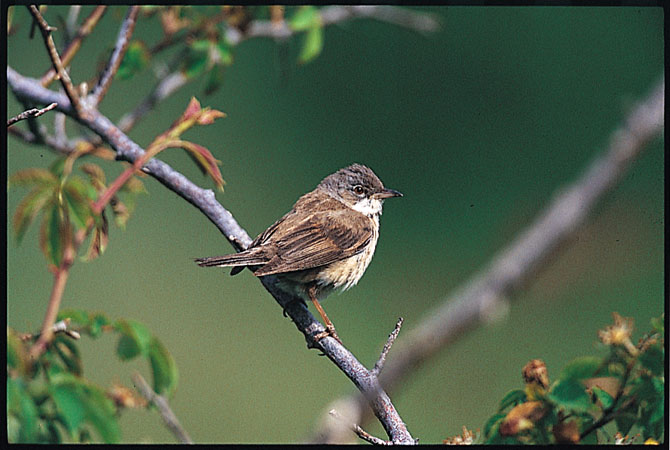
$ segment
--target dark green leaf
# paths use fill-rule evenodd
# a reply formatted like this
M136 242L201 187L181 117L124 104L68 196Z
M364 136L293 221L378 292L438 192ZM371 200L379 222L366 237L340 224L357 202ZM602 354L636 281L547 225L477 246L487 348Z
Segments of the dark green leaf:
M224 66L217 64L208 72L208 74L204 90L205 95L209 95L213 93L220 88L223 83L224 79Z
M152 339L149 351L149 356L153 377L153 389L160 395L165 395L170 396L174 391L176 387L178 379L178 374L176 365L171 355L158 339Z
M69 213L69 217L71 217L75 225L80 229L86 229L88 220L92 214L88 198L84 196L72 185L69 182L64 188L63 193Z
M66 157L62 157L57 159L50 165L49 170L49 171L59 179L60 179L63 173L65 164L67 159Z
M14 416L19 423L18 434L16 429L11 431L17 442L27 443L35 441L37 430L37 419L38 411L31 397L25 390L24 383L20 380L7 377L7 412L8 416Z
M662 349L658 343L647 348L644 352L639 355L639 360L643 367L647 369L654 375L658 376L664 373L664 353Z
M128 46L125 54L116 74L117 77L122 80L129 79L134 75L139 72L147 66L150 56L150 55L143 43L139 41L132 41Z
M119 340L117 346L117 354L121 360L129 360L139 355L141 351L138 345L134 339L126 335L122 335Z
M514 406L525 401L526 401L526 394L524 390L516 389L518 390L513 390L507 393L500 402L499 411L503 411L505 409L510 406Z
M225 66L230 66L233 62L233 57L231 47L224 41L219 41L216 45L221 59L221 63Z
M307 31L302 49L298 59L300 64L304 64L309 62L321 53L323 46L323 29L320 23L318 23Z
M50 390L55 403L71 436L74 436L74 434L84 420L85 414L80 396L80 389L73 383L53 384Z
M194 41L190 46L190 50L187 56L183 70L184 75L188 78L192 78L198 76L206 69L209 58L209 49L212 44L207 40Z
M83 367L77 345L71 338L58 335L54 340L52 347L56 352L67 368L70 372L76 375L81 376L83 372Z
M301 6L291 18L288 22L288 26L294 31L303 31L308 29L312 27L315 22L319 20L319 12L315 6Z
M48 219L46 232L48 237L47 242L47 257L50 263L59 266L63 255L64 245L63 241L64 237L62 221L60 208L58 204L53 204L47 217Z
M575 359L566 365L562 370L559 378L562 380L573 380L578 381L587 378L593 377L602 364L602 360L599 358L588 356L580 357ZM598 373L602 376L604 374Z
M100 388L92 385L87 385L82 396L82 401L86 414L86 418L101 436L103 441L107 443L115 443L120 440L121 434L119 424L115 415L116 411L113 403Z
M488 419L484 426L484 437L490 437L491 433L495 429L496 434L501 420L505 418L507 414L501 413L496 413Z
M561 381L551 389L548 395L549 399L551 400L560 407L564 407L568 410L581 411L587 410L591 405L591 401L582 384L572 379L566 379Z
M615 421L617 426L617 430L623 434L621 435L627 435L632 427L637 421L637 415L629 412L625 412L615 415Z
M605 409L610 408L613 403L613 397L605 391L601 389L596 386L592 387L592 391L597 399L599 400L602 405L602 408Z
M92 337L97 337L101 334L103 330L102 328L107 325L111 325L109 319L104 315L100 313L96 313L92 318L90 326L90 333Z
M149 355L150 345L152 338L150 331L142 323L129 319L120 319L115 324L115 329L128 338L132 340L137 348L138 352L145 356ZM128 349L129 344L124 342L124 351ZM117 352L119 351L119 347L117 347ZM122 358L122 354L118 355ZM118 345L121 346L121 341Z

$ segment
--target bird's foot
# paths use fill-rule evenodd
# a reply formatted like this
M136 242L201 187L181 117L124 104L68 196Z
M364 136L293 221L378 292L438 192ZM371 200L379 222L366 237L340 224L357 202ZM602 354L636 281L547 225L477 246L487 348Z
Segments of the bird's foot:
M344 345L343 344L338 335L333 325L332 324L328 324L325 331L318 333L314 336L314 340L317 342L326 337L329 336L333 338L337 341L342 345Z

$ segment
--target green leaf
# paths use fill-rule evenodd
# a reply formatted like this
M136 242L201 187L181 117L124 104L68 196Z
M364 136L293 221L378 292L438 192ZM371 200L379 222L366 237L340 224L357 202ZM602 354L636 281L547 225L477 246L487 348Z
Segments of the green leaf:
M37 430L38 410L31 397L25 390L24 383L20 380L7 377L7 415L15 417L19 423L19 430L11 430L17 442L26 443L35 442Z
M224 66L217 64L208 72L208 74L204 90L205 95L210 95L219 89L223 83L224 79Z
M109 443L117 443L121 437L121 433L118 421L115 415L116 410L112 401L106 395L104 391L97 387L92 385L87 385L82 396L82 401L86 414L86 418L101 436L104 442Z
M586 356L584 357L580 357L575 359L566 365L561 372L559 379L564 380L574 380L576 381L592 377L596 374L596 371L602 366L602 360L596 357Z
M8 368L16 370L23 374L25 372L26 368L27 357L26 350L23 343L16 334L8 326L7 331L7 350L6 359Z
M491 433L495 429L496 435L498 426L499 428L500 423L507 415L503 413L496 413L488 419L484 426L484 437L490 437Z
M297 61L301 64L307 63L319 55L323 47L323 28L319 22L307 31L301 52Z
M153 389L160 395L165 395L170 396L176 388L178 379L178 373L176 365L172 356L157 338L152 339L149 351L149 356L153 377Z
M126 335L122 335L118 342L116 351L119 358L124 361L129 360L139 355L141 351L138 345L134 339Z
M514 406L518 404L526 401L526 394L524 390L516 389L518 390L513 390L507 393L500 402L499 411L503 411L505 409L510 406Z
M24 187L29 186L55 186L58 180L53 173L44 169L34 168L21 170L15 173L8 178L8 187L20 186Z
M54 340L52 347L59 357L63 362L68 370L68 371L80 377L83 373L83 367L80 356L79 350L75 342L68 337L66 337L59 335Z
M233 56L231 48L225 40L219 41L216 45L219 55L221 59L221 63L225 66L232 65L233 61Z
M209 59L209 49L212 44L207 40L199 40L194 42L189 46L190 50L186 58L182 71L187 78L193 78L201 74L206 69Z
M318 9L314 6L301 6L291 18L288 22L288 26L294 31L303 31L308 29L312 27L317 20L320 20Z
M88 326L90 324L91 320L89 313L83 310L77 309L65 309L58 312L57 319L58 321L63 320L67 318L71 319L72 322L84 327Z
M601 402L603 409L607 409L611 407L613 403L613 397L605 391L596 386L592 387L592 391L597 399Z
M101 335L103 331L104 326L110 325L110 321L105 315L100 313L95 313L92 318L89 329L90 335L95 338Z
M29 226L44 207L53 198L52 193L54 185L44 185L34 189L24 197L17 207L15 213L13 221L15 236L18 243L21 242Z
M63 195L70 214L69 215L73 220L74 224L80 229L86 229L88 220L91 216L92 212L90 207L88 198L82 194L72 184L68 183L64 186Z
M651 319L651 324L655 331L661 334L664 334L664 314L659 317Z
M79 389L73 384L70 383L66 384L56 384L52 385L50 390L56 406L61 414L65 424L71 436L73 436L85 418L85 412L82 406Z
M129 44L123 59L115 76L121 80L130 79L134 75L139 72L147 66L150 56L150 55L146 47L142 42L135 40Z
M53 204L48 215L48 219L46 227L47 239L47 258L52 265L59 266L63 255L64 245L63 241L64 237L60 208L58 204Z
M625 413L620 413L615 416L615 422L617 426L617 430L623 434L621 435L627 435L632 427L637 421L637 415L629 412L623 412Z
M639 360L642 366L649 370L653 375L659 376L664 373L664 351L660 348L660 344L656 344L649 347L642 353L639 356Z
M548 394L549 399L551 400L560 407L564 407L568 410L578 411L586 411L591 405L591 401L582 384L572 379L566 379L558 382Z
M145 355L149 355L150 345L152 338L150 331L142 323L129 319L121 319L116 322L115 327L121 334L127 338L122 344L120 339L117 349L117 353L121 359L134 357L138 353ZM137 349L132 349L131 342L136 348Z

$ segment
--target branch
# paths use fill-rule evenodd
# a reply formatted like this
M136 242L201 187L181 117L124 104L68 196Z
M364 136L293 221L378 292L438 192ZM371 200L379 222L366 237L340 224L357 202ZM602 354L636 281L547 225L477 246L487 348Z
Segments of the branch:
M374 436L370 434L364 430L358 425L354 423L351 423L347 426L360 438L374 445L393 445L393 442L383 440ZM329 411L330 415L344 422L345 420L335 409Z
M171 409L165 397L159 395L155 392L153 390L139 373L134 373L132 376L133 383L143 397L149 402L156 406L162 419L167 427L180 442L186 444L192 444L194 443L181 425L176 416Z
M123 59L135 26L140 6L131 6L128 11L119 31L115 47L109 60L98 81L91 95L92 104L97 105L102 101Z
M52 103L47 106L41 109L36 108L32 108L21 113L11 118L7 122L7 128L19 121L24 120L30 118L36 118L53 109L57 106L57 103Z
M369 371L345 348L331 337L326 337L315 343L313 336L326 330L323 326L307 309L302 300L287 293L278 287L276 277L268 276L259 279L266 288L292 319L297 328L302 332L310 345L318 348L346 374L369 401L370 405L394 443L415 443L388 396L382 389L376 376ZM66 96L44 88L36 80L21 76L8 65L7 70L7 80L13 92L20 100L39 101L56 101L58 110L72 117L97 134L117 152L117 159L133 162L144 155L145 151L121 131L107 118L93 108L86 117L77 116ZM238 251L246 248L252 242L245 230L241 228L232 215L216 200L213 191L201 188L160 160L153 158L143 166L142 170L151 175L168 188L198 208L208 219L214 223L234 247Z
M560 245L574 235L598 201L613 188L648 142L663 132L664 108L664 79L660 80L649 95L632 110L621 126L612 133L609 146L603 155L598 156L583 175L566 189L558 189L553 201L509 246L498 253L487 267L447 298L436 308L427 313L419 326L411 332L396 351L398 356L390 361L380 379L381 385L390 390L397 386L418 366L466 332L487 321L511 296L520 292L531 276L544 266ZM363 414L364 400L360 395L354 394L336 401ZM340 431L328 428L315 431L313 439L323 442L330 442L330 437Z
M387 355L391 347L395 341L398 335L404 319L401 316L398 320L394 329L390 335L386 343L383 348L382 352L377 362L371 372L376 376L378 376L382 369L385 363Z
M55 28L49 26L35 5L30 5L28 8L40 29L54 69L58 75L70 102L75 108L78 114L82 112L79 97L68 74L63 65L53 40L51 33Z
M97 6L85 20L75 36L65 49L62 56L62 64L64 67L69 65L77 51L80 49L83 38L89 35L104 13L106 9L106 6ZM41 84L47 88L56 76L56 71L52 68L44 74L41 80ZM68 18L68 23L71 23L70 18Z

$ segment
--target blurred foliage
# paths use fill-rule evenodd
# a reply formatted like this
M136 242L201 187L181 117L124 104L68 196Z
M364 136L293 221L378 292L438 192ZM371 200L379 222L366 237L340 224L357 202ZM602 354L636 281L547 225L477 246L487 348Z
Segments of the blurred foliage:
M160 395L171 396L177 387L178 373L174 360L161 342L140 322L122 319L112 322L104 314L75 310L68 310L59 312L59 320L66 324L66 332L57 332L44 354L34 361L29 358L30 346L37 336L19 334L11 328L7 327L7 420L8 442L13 443L31 443L94 442L117 443L121 438L119 415L124 408L146 407L147 403L132 390L124 386L116 384L107 388L100 386L86 378L76 339L81 335L97 338L106 333L115 333L119 335L116 356L123 361L128 361L140 356L149 362L153 379L153 389ZM96 439L92 432L98 433Z
M639 430L645 442L654 443L662 442L664 438L664 356L664 316L652 320L652 330L644 335L635 346L631 341L633 322L614 313L614 324L599 332L600 341L608 350L603 358L588 356L575 359L564 367L556 381L550 385L546 367L541 360L532 360L522 369L526 389L510 391L500 402L499 410L486 423L479 443L492 444L595 444L619 441L632 441L628 436L632 431ZM613 439L603 428L613 420L616 424L617 434Z

